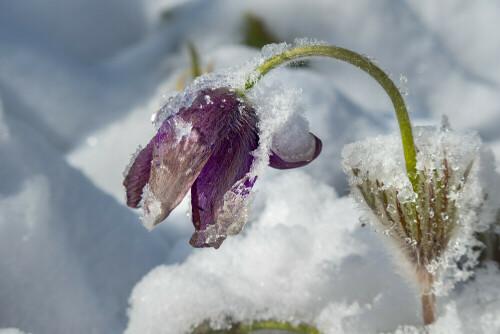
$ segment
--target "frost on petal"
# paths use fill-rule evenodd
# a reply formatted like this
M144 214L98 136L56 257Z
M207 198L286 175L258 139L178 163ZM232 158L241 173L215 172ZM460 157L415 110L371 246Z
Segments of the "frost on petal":
M192 186L195 194L194 217L200 216L197 212L202 212L200 219L196 220L195 226L202 227L201 221L206 222L203 226L213 224L213 220L222 204L222 198L232 185L248 172L251 161L250 151L254 150L257 144L255 129L256 119L253 109L245 104L243 99L228 88L200 90L190 105L167 117L160 126L154 141L152 165L149 186L150 193L143 207L146 227L152 228L166 218L184 197ZM203 169L201 180L196 180ZM196 192L200 187L199 198ZM206 218L207 214L212 218Z
M239 181L224 195L223 202L223 207L218 217L219 232L229 235L237 235L242 229L244 225L248 220L249 216L249 207L254 198L251 189L255 183L257 176L251 178L250 176L246 176Z
M220 88L216 89L207 89L201 90L189 108L181 109L177 115L187 122L191 124L192 129L197 129L203 136L214 151L220 146L222 138L232 138L238 134L248 130L248 127L253 128L256 121L253 109L245 103L243 99L234 91L232 91L228 88Z
M143 206L143 215L141 218L143 225L149 230L167 218L169 212L165 205L160 201L156 197L152 192L148 184L147 183L143 190L144 197Z
M243 228L249 217L249 210L254 198L254 194L250 191L257 178L256 176L252 179L248 176L245 177L239 181L228 191L224 194L223 201L223 205L217 216L217 222L212 225L208 225L205 230L196 231L191 238L190 243L196 247L210 247L219 248L222 243L225 239L227 235L237 235Z
M252 152L257 148L258 140L256 129L257 122L254 110L249 106L245 105L234 95L226 95L223 102L237 107L223 115L225 122L221 122L226 129L219 129L220 133L225 132L227 136L220 136L213 153L198 177L191 190L192 201L192 219L196 231L193 235L190 242L194 247L213 247L218 248L228 234L234 234L236 229L230 227L229 218L222 218L226 195L241 179L246 188L253 187L253 182L245 178L249 171L253 160ZM211 100L215 105L221 101L212 97ZM247 195L246 190L241 190Z
M296 168L304 166L308 164L318 157L321 152L322 148L322 144L321 140L314 135L310 133L309 136L309 144L306 150L300 152L296 152L292 155L276 150L271 151L271 154L269 158L269 166L273 168L280 169L287 169Z
M167 119L164 123L171 126L165 126L163 133L162 131L161 141L157 141L153 148L153 158L151 164L151 173L148 185L151 192L150 196L144 201L143 210L144 216L148 218L144 221L147 228L151 229L165 219L170 213L183 199L198 176L209 157L210 157L211 151L202 136L197 129L193 129L189 132L189 136L181 136L180 140L175 127L175 123Z
M127 166L125 178L123 184L126 190L126 202L128 206L133 208L137 207L141 199L144 187L148 181L150 176L151 163L154 143L154 136L153 138L146 147L139 152L136 156L130 167Z

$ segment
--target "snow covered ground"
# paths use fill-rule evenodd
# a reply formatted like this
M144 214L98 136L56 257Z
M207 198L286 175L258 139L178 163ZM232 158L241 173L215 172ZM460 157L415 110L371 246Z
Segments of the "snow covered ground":
M231 320L273 319L312 323L325 333L411 333L421 331L421 314L417 288L398 274L382 236L360 225L358 206L348 196L347 178L342 171L340 152L344 144L397 130L389 99L371 78L353 67L333 61L313 61L308 67L279 69L269 74L255 89L255 95L272 96L271 89L286 91L299 100L291 105L303 110L312 131L324 142L321 156L306 168L290 171L269 170L259 178L251 220L240 235L228 238L219 250L190 248L189 238L193 230L185 199L166 221L149 233L140 224L139 213L125 207L121 175L137 145L145 145L154 133L150 117L174 92L176 81L189 66L186 42L191 40L199 51L204 65L212 63L216 70L242 65L260 50L244 45L244 15L251 11L279 41L292 41L297 37L311 37L370 55L389 71L398 84L401 73L408 79L406 98L414 125L439 125L443 114L448 115L452 128L475 130L500 160L500 46L496 32L500 29L500 4L494 1L368 0L343 1L257 0L250 1L114 0L57 1L4 0L0 2L0 329L0 333L182 333L207 319L215 325ZM500 271L493 261L476 270L475 279L461 284L447 296L438 298L438 319L431 333L500 333Z

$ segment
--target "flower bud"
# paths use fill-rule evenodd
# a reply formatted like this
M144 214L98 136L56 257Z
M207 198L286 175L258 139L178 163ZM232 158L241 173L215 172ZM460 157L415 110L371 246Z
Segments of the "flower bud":
M481 142L476 134L460 134L450 130L445 126L441 129L426 127L415 127L415 143L417 151L417 179L416 186L412 185L404 168L403 152L397 135L373 138L346 146L343 151L344 163L344 170L349 176L353 194L372 216L385 235L393 241L406 263L403 267L411 268L424 296L434 292L436 287L443 282L436 282L438 273L453 276L457 279L468 277L470 270L475 263L478 254L472 249L477 243L473 237L473 233L484 230L487 226L487 222L479 222L478 212L485 197L478 175L480 163L479 150Z

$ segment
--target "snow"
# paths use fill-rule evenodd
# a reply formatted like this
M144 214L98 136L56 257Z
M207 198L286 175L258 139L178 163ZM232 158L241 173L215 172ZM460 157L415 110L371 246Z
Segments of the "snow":
M149 233L141 224L138 211L125 207L121 174L137 146L145 146L156 131L149 121L154 113L156 125L190 101L199 87L242 86L251 70L266 57L288 47L288 43L266 48L262 53L244 45L244 14L253 12L279 40L291 43L298 37L312 37L296 43L332 43L373 57L405 92L414 125L440 125L442 115L447 114L454 131L475 130L483 142L478 175L482 187L490 186L491 209L481 219L489 222L496 216L500 187L493 170L500 171L500 114L499 85L498 4L491 1L454 1L438 5L432 0L389 1L269 0L236 1L134 0L43 1L5 0L0 3L0 283L0 333L180 333L207 319L215 326L227 326L229 320L275 319L311 323L325 333L423 333L418 289L398 274L384 235L362 227L360 206L348 197L349 186L340 161L343 145L398 131L389 99L373 79L352 66L329 60L313 60L304 67L285 67L271 71L247 96L257 107L263 128L257 179L252 207L226 208L228 217L236 210L251 218L239 235L229 237L220 249L193 250L188 243L193 229L189 216L189 197L171 213L167 221ZM428 329L432 333L495 333L500 331L499 262L484 261L474 269L474 278L461 282L437 300L437 322ZM323 152L312 164L295 171L277 171L265 167L267 151L273 149L291 158L310 146L309 131L323 141ZM199 51L202 68L213 63L216 73L205 75L179 94L173 90L181 75L190 65L186 44L190 39ZM397 164L398 139L378 152L383 162ZM394 166L392 182L403 182ZM189 133L189 126L180 126L179 137ZM238 232L244 222L240 221L229 229Z
M254 154L258 161L254 165L254 173L258 175L264 173L269 160L268 158L271 150L287 161L297 160L301 160L301 155L310 155L314 154L315 141L309 136L309 124L307 120L304 116L304 106L300 103L301 92L296 90L285 90L280 85L276 84L273 86L265 86L250 93L250 99L253 105L258 106L256 111L259 118L259 148Z
M216 251L195 251L179 266L159 266L142 279L131 294L130 324L126 333L156 333L167 327L170 333L181 333L209 318L215 326L225 326L228 318L238 321L275 317L286 320L311 322L328 310L335 311L330 303L360 303L364 306L354 314L358 316L366 312L370 313L368 303L388 303L380 295L399 293L412 301L410 290L401 278L391 273L391 263L376 255L381 249L369 243L377 243L367 231L360 231L354 202L348 198L339 199L332 188L322 184L298 170L278 176L274 183L261 184L257 199L263 207L260 214L246 230L245 234L226 240L224 246ZM400 312L403 318L411 319L412 312L411 303ZM378 267L377 273L367 281L363 276ZM338 317L337 327L344 317L349 317L349 311L342 317ZM349 286L354 286L355 293L345 290ZM356 327L360 331L367 325L362 323ZM389 307L394 310L403 305L399 304ZM358 280L353 282L355 272ZM302 189L298 193L292 189ZM190 286L187 291L182 286ZM401 303L407 302L401 297Z
M2 290L0 324L19 327L32 332L71 332L77 329L86 332L116 331L124 320L128 291L139 278L156 264L161 263L166 255L166 247L158 236L148 234L138 225L135 215L96 187L78 171L68 166L61 155L49 145L27 124L13 120L7 113L5 120L11 134L9 138L0 140L0 153L2 157L2 168L0 172L0 184L2 191L0 206L0 267L3 274L0 280ZM53 313L60 314L60 319L57 323L53 321Z
M5 329L0 329L0 334L24 334L26 333L19 330L20 329L12 328L3 328Z

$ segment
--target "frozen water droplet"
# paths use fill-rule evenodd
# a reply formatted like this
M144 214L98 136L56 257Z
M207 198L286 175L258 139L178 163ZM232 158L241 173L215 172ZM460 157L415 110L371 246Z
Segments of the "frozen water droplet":
M359 217L359 222L360 222L362 227L364 227L369 223L369 219L367 217L363 216Z
M432 260L430 264L426 265L426 268L429 273L433 275L437 272L438 266L438 262L436 260Z
M204 98L207 105L213 104L213 101L211 101L211 97L209 95L205 95Z
M393 204L389 204L387 207L387 211L392 215L395 215L397 213L397 209L396 208Z
M154 157L151 162L151 165L155 168L160 168L160 167L162 164L162 158L160 157Z
M175 116L171 121L173 124L176 137L176 142L174 142L173 147L177 146L184 136L185 137L189 137L191 133L192 127L192 126L191 122L187 122L182 119L181 117L177 116Z
M400 85L399 90L402 95L407 96L408 94L408 81L407 77L402 74L400 74Z

